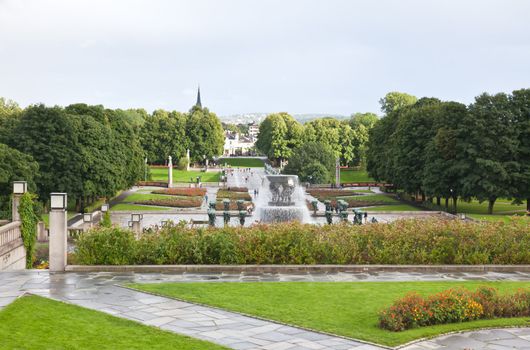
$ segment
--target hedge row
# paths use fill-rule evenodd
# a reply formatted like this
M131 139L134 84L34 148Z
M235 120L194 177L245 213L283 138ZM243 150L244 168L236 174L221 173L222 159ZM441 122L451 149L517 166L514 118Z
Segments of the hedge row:
M81 264L106 264L110 265L131 264L530 264L530 227L522 220L514 220L508 223L485 222L469 223L456 220L403 220L388 224L353 225L349 224L319 226L294 223L243 227L207 228L187 228L182 224L165 227L157 233L146 233L137 241L130 230L117 228L97 228L78 238L76 250L77 261Z
M500 317L523 317L530 316L530 289L521 289L512 294L500 295L497 289L489 287L481 287L474 292L464 289L450 289L425 298L416 293L410 293L403 298L398 300L387 309L382 311L379 316L379 324L381 328L397 331L401 331L412 328L441 324L453 323Z

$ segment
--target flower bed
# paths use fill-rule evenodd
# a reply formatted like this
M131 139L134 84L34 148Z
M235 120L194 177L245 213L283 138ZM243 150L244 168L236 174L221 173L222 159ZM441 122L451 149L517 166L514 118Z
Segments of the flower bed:
M202 197L191 197L188 199L172 198L170 197L166 199L151 199L136 201L133 203L138 204L156 206L176 207L181 208L193 208L200 207L202 203Z
M246 187L228 187L227 190L233 192L244 192L248 193L248 188Z
M174 195L182 196L201 197L205 195L206 193L206 189L204 188L167 188L169 189L164 189L152 191L151 193L155 194Z
M457 220L402 220L389 224L353 225L349 224L318 226L293 223L269 225L255 225L250 227L192 228L178 225L161 229L158 234L146 235L136 242L131 231L124 229L95 229L82 235L77 241L76 255L80 264L115 264L114 260L105 258L121 252L127 252L117 260L121 264L398 264L530 264L530 234L527 222L515 219L509 223L493 222L464 222Z
M530 289L522 289L512 294L500 295L496 289L489 287L481 287L474 292L464 289L450 289L425 298L415 293L411 293L395 302L387 309L382 311L379 316L379 324L381 328L396 331L401 331L412 328L431 325L453 323L500 317L521 317L530 316Z
M252 200L250 195L248 192L236 191L232 190L234 189L227 190L229 189L220 189L217 193L217 199L223 199L227 198L232 200L236 200L241 199L246 201L250 201Z

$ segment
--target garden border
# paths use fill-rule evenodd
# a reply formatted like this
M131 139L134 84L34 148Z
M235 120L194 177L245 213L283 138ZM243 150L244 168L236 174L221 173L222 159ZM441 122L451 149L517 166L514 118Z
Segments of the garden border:
M450 272L458 273L461 272L470 272L481 273L490 272L513 273L519 272L526 273L530 273L530 265L67 265L65 271L70 272L135 272L142 273L147 272L196 273L282 273L286 274L301 273L327 273L352 272L356 273L389 272L410 272L427 273Z

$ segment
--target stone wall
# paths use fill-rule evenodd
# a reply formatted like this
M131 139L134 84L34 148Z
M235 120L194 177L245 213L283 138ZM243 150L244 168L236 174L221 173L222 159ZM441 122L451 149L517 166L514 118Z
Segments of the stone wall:
M21 270L25 269L26 252L22 240L20 228L20 222L16 221L0 226L0 271L5 270Z

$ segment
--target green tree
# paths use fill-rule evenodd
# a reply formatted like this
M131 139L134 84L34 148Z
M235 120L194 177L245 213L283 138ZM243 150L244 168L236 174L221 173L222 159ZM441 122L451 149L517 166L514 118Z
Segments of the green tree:
M369 112L367 113L358 113L352 114L351 119L350 117L349 123L352 129L356 129L361 125L363 125L366 129L370 129L376 124L379 119L379 118L375 113L371 113Z
M334 171L335 159L334 153L328 145L316 142L308 142L295 149L287 165L284 170L284 174L291 174L298 175L301 181L312 183L328 183L332 181Z
M304 130L303 126L287 113L270 114L260 125L258 138L256 142L257 149L272 160L280 161L281 162L290 158L294 149L302 143Z
M386 114L397 110L401 108L406 106L413 105L418 100L415 96L400 92L389 92L379 101L381 105L381 110Z
M224 142L224 132L219 118L213 113L206 108L202 108L198 106L193 106L189 113L186 124L186 133L189 138L190 157L192 161L201 162L204 156L209 159L222 154Z
M495 201L500 197L512 197L517 190L514 185L512 175L517 169L518 141L514 113L509 97L503 93L492 95L484 93L476 98L474 103L468 108L470 112L462 124L462 134L466 135L463 146L466 166L462 180L463 197L475 197L480 201L488 201L488 213L492 214Z
M35 177L38 175L38 163L34 161L32 157L7 146L6 144L0 144L0 217L9 218L11 213L9 212L10 204L10 197L12 193L12 185L13 181L27 181L29 191L36 191Z
M514 197L520 201L526 199L527 211L530 211L530 89L520 89L513 92L510 98L512 106L514 110L515 122L515 130L517 134L518 145L517 149L515 169L512 173L513 185L515 190Z

